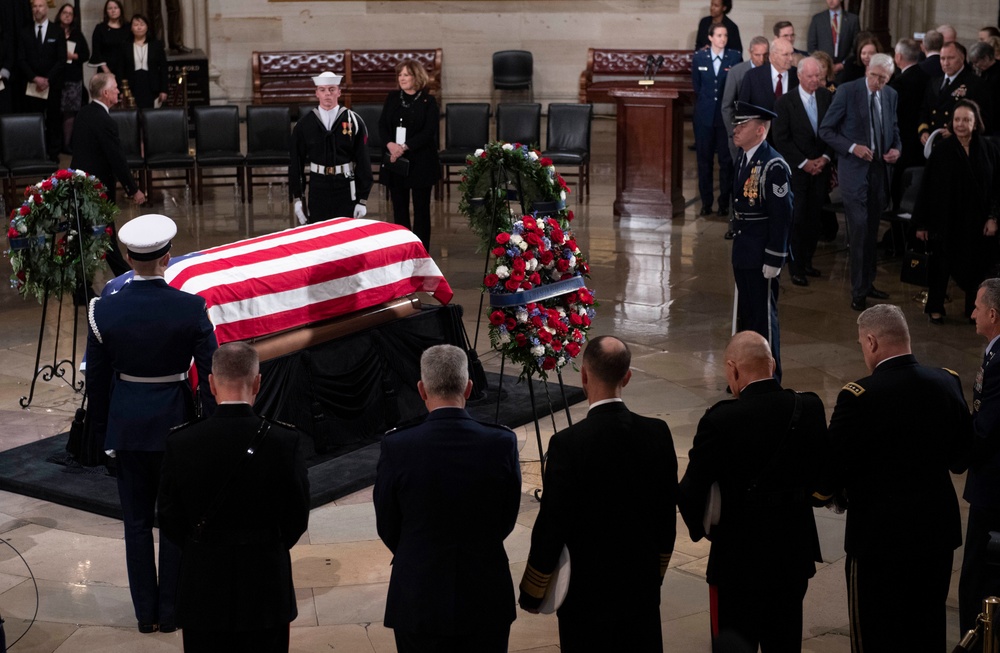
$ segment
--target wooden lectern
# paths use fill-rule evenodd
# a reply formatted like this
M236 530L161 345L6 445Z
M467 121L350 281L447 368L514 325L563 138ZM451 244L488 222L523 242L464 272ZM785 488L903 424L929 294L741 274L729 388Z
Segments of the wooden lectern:
M654 85L622 86L608 91L617 103L617 146L616 197L613 207L615 217L651 217L669 219L675 211L682 212L684 205L682 189L683 133L682 96L686 89L668 82Z

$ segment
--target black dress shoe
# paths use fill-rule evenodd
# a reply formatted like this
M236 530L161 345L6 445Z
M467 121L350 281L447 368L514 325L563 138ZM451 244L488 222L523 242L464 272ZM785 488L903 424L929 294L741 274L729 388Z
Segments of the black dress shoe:
M733 231L731 230L727 230L727 231L724 235L724 239L727 240L733 240L735 235Z
M140 633L147 634L152 633L157 631L157 624L148 624L138 623L138 629Z
M936 317L932 314L928 314L928 319L930 324L939 325L944 325L944 315L939 313Z
M161 624L159 627L159 632L164 633L170 633L174 632L179 628L174 624Z
M868 291L867 296L875 299L884 300L889 299L889 293L876 289L873 287Z
M822 273L815 268L810 266L804 269L805 276L816 277L821 277Z
M806 276L793 274L791 278L793 285L802 286L808 286L809 282Z
M867 304L865 298L859 299L852 299L851 308L856 311L863 311L867 308Z
M707 205L705 206L703 206L703 207L699 213L699 216L708 216L712 215L713 212L711 207Z
M728 206L720 206L718 210L717 215L719 217L727 217L729 213L729 209Z

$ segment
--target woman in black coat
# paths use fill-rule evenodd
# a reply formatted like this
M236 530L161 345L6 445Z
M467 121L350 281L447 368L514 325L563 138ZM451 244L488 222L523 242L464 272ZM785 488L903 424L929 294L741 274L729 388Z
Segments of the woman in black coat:
M83 84L83 62L88 60L90 55L87 41L76 23L74 5L67 3L60 7L57 17L57 24L63 31L67 44L67 61L63 68L63 76L60 101L63 120L63 150L69 152L73 126L77 114L83 105L88 102L88 95Z
M738 26L727 16L732 9L732 0L710 0L710 15L704 17L700 20L696 37L695 51L709 46L708 31L713 24L723 24L727 29L728 39L726 48L735 50L742 54L743 48Z
M913 217L916 238L927 242L932 255L929 266L929 287L925 310L932 324L942 324L945 314L944 299L950 275L965 293L965 318L971 317L979 284L991 274L998 260L997 219L1000 215L997 191L1000 180L1000 149L984 136L984 127L978 105L973 101L962 99L957 102L952 113L951 137L938 139L924 170Z
M379 181L388 187L393 206L394 223L410 228L429 251L430 245L430 202L432 190L440 177L440 165L438 157L439 131L439 111L436 101L427 90L429 80L426 69L418 62L409 58L395 66L400 90L390 92L385 102L379 122L379 134L386 145ZM408 172L402 175L398 163L400 159L409 160ZM413 199L413 222L411 227L409 208L411 190Z
M122 4L117 0L106 0L104 8L104 19L94 29L91 41L93 48L90 63L98 66L101 72L119 75L121 71L121 58L125 44L132 40L130 29L124 23L124 12Z
M132 37L124 45L122 53L122 66L121 77L128 81L130 91L138 108L153 108L157 100L161 103L167 99L167 64L165 51L162 43L148 35L149 27L149 20L143 14L134 14L131 20Z

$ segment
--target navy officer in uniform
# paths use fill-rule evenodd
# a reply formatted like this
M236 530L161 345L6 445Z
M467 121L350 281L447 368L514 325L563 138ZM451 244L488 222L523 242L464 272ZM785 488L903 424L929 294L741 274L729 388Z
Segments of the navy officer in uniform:
M338 104L342 76L329 72L313 77L319 106L299 118L292 133L289 170L289 184L295 214L301 225L339 217L364 218L367 212L366 203L373 184L373 178L367 144L368 132L365 123L358 114ZM308 216L303 210L302 203L305 191L305 169L309 172Z
M788 253L788 241L792 218L793 195L790 182L790 168L781 156L766 140L770 123L776 116L772 111L738 100L735 111L733 139L736 146L741 150L734 179L733 202L734 234L732 260L737 292L737 330L751 330L760 334L768 341L775 364L774 377L780 381L779 330L777 310L778 278Z
M180 555L179 548L161 534L158 578L152 531L161 469L168 430L195 417L195 400L188 374L193 359L196 367L202 408L208 410L215 406L207 381L217 343L204 299L168 286L163 276L169 261L171 241L178 228L167 216L152 214L134 218L119 230L119 241L126 247L127 259L136 274L119 292L90 301L86 380L93 428L96 438L103 438L105 450L113 451L117 461L117 480L123 515L129 585L140 632L176 630L174 606Z

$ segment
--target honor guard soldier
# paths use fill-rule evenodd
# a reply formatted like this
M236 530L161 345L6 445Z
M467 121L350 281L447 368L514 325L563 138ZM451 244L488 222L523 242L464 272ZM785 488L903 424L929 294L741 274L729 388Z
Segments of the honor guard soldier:
M208 377L217 342L204 299L169 286L163 276L170 258L171 241L178 228L167 216L151 214L135 218L120 229L119 240L126 248L128 262L136 274L119 292L90 301L86 380L94 437L103 440L105 450L113 450L117 461L117 480L123 515L127 568L130 590L140 633L176 630L174 606L180 558L179 548L161 533L158 572L154 554L153 527L161 467L169 429L195 417L195 403L188 372L193 360L197 370L199 396L204 409L214 408Z
M772 111L738 100L734 117L734 144L741 149L734 179L733 202L734 234L732 260L737 292L736 312L738 321L737 331L751 330L760 334L768 341L775 363L774 377L780 381L781 371L779 352L779 327L777 311L778 278L788 253L788 241L792 218L793 195L790 185L791 171L782 156L765 140L771 122L776 116Z
M302 225L339 217L364 218L367 212L366 204L373 182L368 146L368 129L359 114L338 105L342 76L329 72L313 77L319 106L299 118L292 133L289 172L289 185L296 217ZM309 174L308 217L303 210L302 201L304 195L306 170Z

